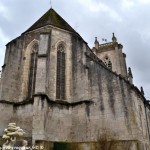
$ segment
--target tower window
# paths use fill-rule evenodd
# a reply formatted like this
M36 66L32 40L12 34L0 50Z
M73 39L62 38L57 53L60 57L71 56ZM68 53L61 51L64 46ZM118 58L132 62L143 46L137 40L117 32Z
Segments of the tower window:
M104 60L104 64L110 69L112 70L112 64L109 58L106 56Z
M57 48L57 75L56 79L57 77L56 82L56 99L65 99L65 49L63 44L60 44Z

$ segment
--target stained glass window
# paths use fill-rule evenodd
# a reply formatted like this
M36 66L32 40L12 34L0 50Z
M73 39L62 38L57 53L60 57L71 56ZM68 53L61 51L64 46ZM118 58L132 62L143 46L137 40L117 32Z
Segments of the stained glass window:
M65 49L63 44L60 44L57 49L57 73L56 88L56 99L63 99L64 101L65 97Z

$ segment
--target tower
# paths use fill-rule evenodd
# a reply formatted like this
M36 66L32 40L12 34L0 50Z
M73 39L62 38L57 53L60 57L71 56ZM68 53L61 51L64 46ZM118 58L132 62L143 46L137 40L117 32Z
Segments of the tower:
M126 59L126 55L122 52L123 46L117 42L117 38L115 36L113 32L112 41L112 42L105 43L100 45L98 41L96 37L95 40L94 45L95 43L95 45L93 49L94 53L102 60L107 67L118 74L120 74L125 77L127 77L127 73L126 62L125 57Z

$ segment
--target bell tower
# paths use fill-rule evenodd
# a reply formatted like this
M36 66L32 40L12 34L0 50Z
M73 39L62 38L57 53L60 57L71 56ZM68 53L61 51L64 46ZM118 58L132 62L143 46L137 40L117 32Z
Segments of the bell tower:
M121 74L122 76L127 78L127 73L126 62L125 58L126 60L126 53L125 55L122 51L123 47L123 45L118 43L114 33L113 33L112 37L112 41L107 43L101 44L99 44L99 42L96 36L94 44L95 44L95 45L93 49L94 53L96 54L98 58L102 60L107 67L118 74Z

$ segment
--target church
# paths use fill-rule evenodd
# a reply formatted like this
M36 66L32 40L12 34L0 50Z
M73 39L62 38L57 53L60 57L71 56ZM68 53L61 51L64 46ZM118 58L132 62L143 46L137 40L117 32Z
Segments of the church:
M87 43L55 10L51 8L37 21L17 38L7 43L6 48L4 63L2 67L2 75L0 81L0 137L2 137L4 130L11 121L19 126L26 132L25 137L28 141L30 145L36 145L43 146L45 150L150 150L150 106L144 95L143 89L138 89L133 83L133 77L131 69L126 67L126 54L123 53L123 45L119 43L114 33L113 33L111 42L100 44L96 36L93 48L90 48ZM1 138L0 145L3 142Z

